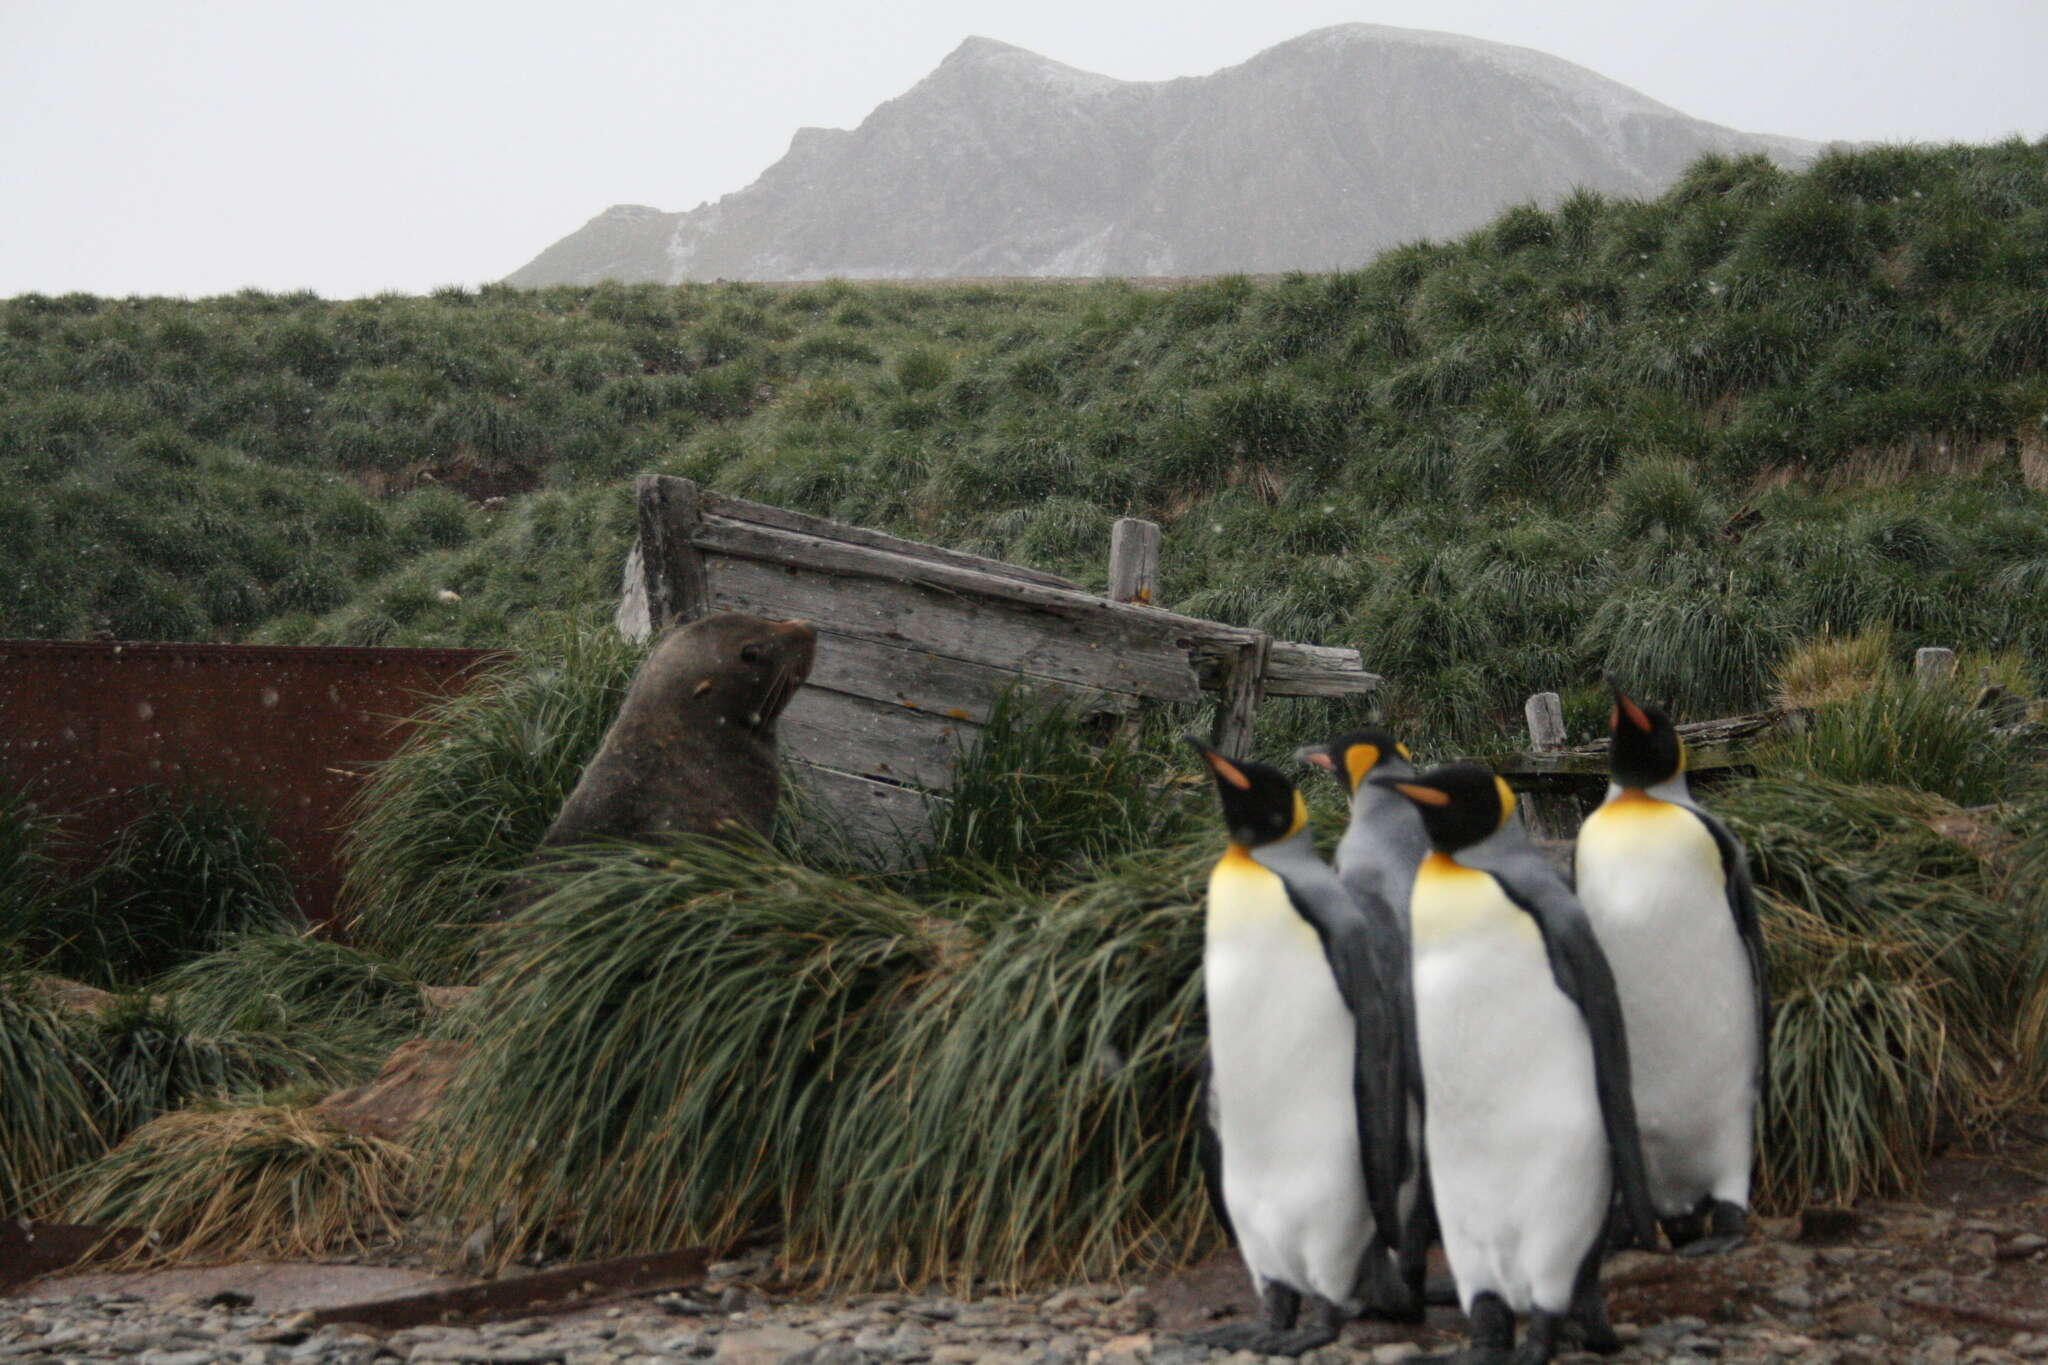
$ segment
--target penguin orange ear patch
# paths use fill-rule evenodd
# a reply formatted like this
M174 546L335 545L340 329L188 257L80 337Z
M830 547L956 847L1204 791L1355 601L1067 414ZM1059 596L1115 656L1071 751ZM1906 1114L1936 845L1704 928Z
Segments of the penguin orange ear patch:
M1237 767L1219 754L1210 751L1203 754L1205 760L1220 778L1241 790L1249 790L1251 786L1249 778Z
M1450 806L1452 798L1449 794L1436 788L1412 783L1395 783L1393 788L1411 800L1430 806L1440 808Z

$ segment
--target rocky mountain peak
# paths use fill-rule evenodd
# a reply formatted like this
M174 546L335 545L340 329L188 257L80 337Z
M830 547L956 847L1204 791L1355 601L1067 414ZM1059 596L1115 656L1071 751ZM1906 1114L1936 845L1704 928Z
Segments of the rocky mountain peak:
M970 36L909 91L881 105L853 130L805 129L753 185L688 214L601 216L508 278L516 285L627 280L1179 275L1353 268L1399 242L1464 233L1516 203L1552 201L1581 186L1619 195L1655 195L1705 152L1762 153L1796 166L1820 151L1816 144L1743 133L1689 118L1628 87L1546 53L1458 35L1359 23L1320 28L1209 75L1139 83L1086 72L997 39Z

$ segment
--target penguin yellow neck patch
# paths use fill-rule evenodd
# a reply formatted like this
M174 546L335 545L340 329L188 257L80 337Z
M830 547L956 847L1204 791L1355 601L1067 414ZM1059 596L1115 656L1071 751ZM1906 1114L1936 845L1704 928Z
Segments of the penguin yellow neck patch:
M1537 932L1533 920L1507 898L1491 874L1459 864L1448 855L1432 851L1419 866L1411 902L1411 924L1413 939L1419 950L1467 933L1505 925Z

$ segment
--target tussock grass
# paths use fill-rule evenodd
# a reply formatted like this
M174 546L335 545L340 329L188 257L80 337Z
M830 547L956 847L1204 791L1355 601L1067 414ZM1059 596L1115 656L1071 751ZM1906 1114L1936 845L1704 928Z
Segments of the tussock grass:
M343 893L350 936L358 944L434 985L467 980L474 969L474 929L488 916L509 872L533 851L603 738L645 650L620 641L615 632L564 628L542 642L536 656L508 666L472 689L429 708L406 744L369 779L354 805L346 843L349 866Z
M896 1024L893 1003L942 953L923 907L883 889L784 864L765 849L691 841L643 857L541 862L527 874L546 894L499 935L476 1016L490 1020L473 1058L430 1120L435 1205L467 1229L489 1222L505 1207L503 1257L553 1227L576 1253L724 1240L762 1220L790 1217L797 1199L810 1197L818 1150L841 1087Z
M1041 886L1069 878L1084 864L1185 836L1196 819L1194 807L1170 781L1173 769L1161 751L1167 718L1152 718L1143 737L1123 728L1117 715L1088 715L1073 705L1038 700L1015 689L998 699L974 744L955 764L953 783L935 821L928 863L934 875L962 882L983 876Z
M301 922L286 870L287 853L268 829L260 813L223 794L197 788L141 788L130 794L140 813L118 833L79 888L44 900L37 920L24 926L24 940L51 969L101 985L134 984L249 930L287 927Z
M1973 824L1955 804L1926 792L1800 778L1759 780L1716 804L1751 848L1762 902L1778 1014L1773 1037L1772 1110L1762 1117L1762 1190L1777 1208L1907 1187L1916 1179L1939 1123L1963 1132L1977 1131L2012 1104L2026 1101L2048 1075L2040 1069L2040 1038L2021 1027L2037 996L2043 929L2010 900L2011 870L2002 852L1962 842L1954 832Z
M1120 1275L1192 1259L1217 1240L1193 1166L1195 1078L1201 1062L1199 897L1213 848L1204 842L1121 862L1049 902L996 896L967 905L889 1035L849 1084L821 1151L817 1184L789 1220L789 1256L834 1280L1019 1284Z
M182 1026L207 1035L262 1034L285 1040L314 1060L322 1073L351 1080L371 1069L400 1042L421 1032L428 1012L419 982L395 962L361 948L308 935L271 933L249 936L178 968L159 979L154 988L173 996Z
M692 843L580 864L553 859L530 873L548 893L502 933L485 980L478 1051L431 1120L432 1204L465 1230L498 1220L501 1259L550 1230L580 1255L725 1239L765 1223L784 1228L791 1258L841 1280L929 1276L1016 1284L1179 1259L1211 1237L1191 1164L1199 878L1213 849L1131 858L1050 900L1022 890L918 903L869 880L836 878L780 861L771 850Z
M103 1090L96 1075L81 1063L75 1029L62 1014L31 992L22 976L11 974L0 978L0 1217L26 1216L41 1211L41 1199L50 1181L75 1162L102 1149Z
M1994 710L1976 707L1977 685L1952 681L1921 683L1894 663L1849 698L1815 708L1802 727L1777 734L1756 748L1756 762L1766 771L1803 774L1834 782L1918 788L1968 807L2012 799L2042 785L2043 738L2035 727L2001 728Z
M136 1131L111 1152L74 1172L64 1190L63 1217L70 1221L145 1228L150 1238L119 1257L117 1262L162 1264L188 1260L313 1259L367 1251L375 1240L396 1240L413 1199L415 1160L403 1146L336 1128L302 1107L260 1105L240 1108L198 1107L162 1116Z
M204 1032L190 1026L172 1001L136 995L79 1021L78 1051L104 1088L104 1131L116 1139L159 1115L199 1099L222 1100L304 1082L339 1082L342 1076L324 1066L320 1057L280 1035L263 1032Z
M1823 633L1788 651L1777 667L1776 705L1789 710L1825 706L1852 701L1896 672L1895 657L1898 650L1891 627L1882 625L1846 636Z

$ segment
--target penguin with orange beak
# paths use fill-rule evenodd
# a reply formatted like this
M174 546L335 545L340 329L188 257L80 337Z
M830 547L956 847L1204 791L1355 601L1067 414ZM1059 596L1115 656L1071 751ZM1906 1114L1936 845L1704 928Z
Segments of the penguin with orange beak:
M1685 744L1665 712L1637 703L1612 680L1610 787L1604 804L1584 821L1575 850L1576 887L1615 974L1632 1048L1634 1095L1654 1206L1667 1236L1680 1254L1699 1255L1727 1249L1744 1239L1751 1177L1755 1116L1767 1087L1769 1001L1762 940L1745 850L1723 824L1696 804L1688 787Z
M1401 963L1314 848L1303 798L1288 777L1269 765L1232 759L1190 737L1215 780L1229 839L1207 885L1203 979L1208 1025L1204 1160L1212 1202L1236 1241L1261 1300L1261 1322L1226 1325L1192 1335L1193 1342L1268 1355L1296 1355L1332 1342L1346 1319L1364 1313L1413 1319L1423 1312L1419 1299L1397 1275L1386 1231L1400 1222L1400 1189L1413 1178L1406 1115ZM1311 1321L1298 1326L1305 1299L1315 1302Z

